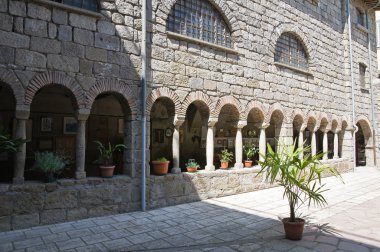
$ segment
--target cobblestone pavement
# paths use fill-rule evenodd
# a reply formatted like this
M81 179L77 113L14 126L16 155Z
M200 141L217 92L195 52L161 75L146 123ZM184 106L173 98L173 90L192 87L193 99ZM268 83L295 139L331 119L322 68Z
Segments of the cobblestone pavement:
M287 202L282 199L282 191L279 187L255 192L163 208L145 212L137 212L83 220L0 233L0 251L140 251L294 251L363 251L380 252L380 171L370 167L361 167L354 173L343 174L344 184L336 178L324 178L330 190L325 193L329 206L322 208L315 207L299 209L309 221L302 241L288 241L283 238L283 228L278 218L287 216L288 211Z

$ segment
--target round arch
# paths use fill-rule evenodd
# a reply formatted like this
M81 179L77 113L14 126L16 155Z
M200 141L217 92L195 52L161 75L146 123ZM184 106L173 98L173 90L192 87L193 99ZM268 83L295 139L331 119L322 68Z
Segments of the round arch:
M0 82L2 82L9 87L13 94L16 101L16 105L23 105L24 103L25 90L21 83L13 71L0 68Z

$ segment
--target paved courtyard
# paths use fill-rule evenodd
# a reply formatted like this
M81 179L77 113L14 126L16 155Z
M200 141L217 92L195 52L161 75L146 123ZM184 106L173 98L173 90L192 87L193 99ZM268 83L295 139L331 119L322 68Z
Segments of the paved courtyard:
M330 189L325 195L330 205L322 209L317 207L299 209L309 221L302 241L288 241L283 238L282 225L278 218L286 216L288 212L287 202L283 200L281 188L275 188L249 193L163 208L145 212L139 212L102 217L0 233L0 251L294 251L363 251L380 252L380 171L370 167L360 167L356 172L343 175L344 183L335 178L324 179Z

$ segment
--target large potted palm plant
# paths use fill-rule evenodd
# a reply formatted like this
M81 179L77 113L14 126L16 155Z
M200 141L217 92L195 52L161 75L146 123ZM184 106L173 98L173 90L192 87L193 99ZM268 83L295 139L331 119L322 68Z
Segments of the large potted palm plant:
M306 154L302 157L301 153L310 153L310 146L304 147L296 147L295 143L287 146L280 143L280 147L277 152L273 151L270 145L267 146L267 153L264 157L264 160L259 162L261 169L260 173L265 174L267 180L271 183L277 183L284 188L284 192L283 197L288 199L290 211L290 217L282 219L286 238L292 240L301 240L302 236L305 220L296 216L296 211L300 205L307 203L310 208L311 203L321 206L328 204L323 194L326 190L321 181L321 174L327 172L335 176L341 177L336 169L327 165L323 164L319 161L323 154L321 153L314 155Z

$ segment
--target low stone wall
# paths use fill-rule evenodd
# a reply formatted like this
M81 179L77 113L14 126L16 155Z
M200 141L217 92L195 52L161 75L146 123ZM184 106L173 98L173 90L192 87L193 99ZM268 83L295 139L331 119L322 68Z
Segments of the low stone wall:
M0 184L0 231L15 229L87 218L140 210L141 199L140 194L140 179L133 180L126 176L115 176L111 179L89 178L82 180L69 179L59 180L54 183L27 182L21 185ZM149 176L147 180L147 208L149 209L219 197L254 191L271 187L263 179L263 174L258 175L259 167L241 169L219 170L211 172L201 171L193 173L170 174L163 176ZM353 170L353 164L346 159L325 161L329 164L336 166L341 174Z
M45 224L49 224L80 219L91 217L114 214L138 210L140 206L140 197L135 198L133 193L132 182L130 178L126 176L116 176L112 179L90 178L82 180L67 179L58 181L54 183L27 182L22 185L0 184L0 231L23 228Z

